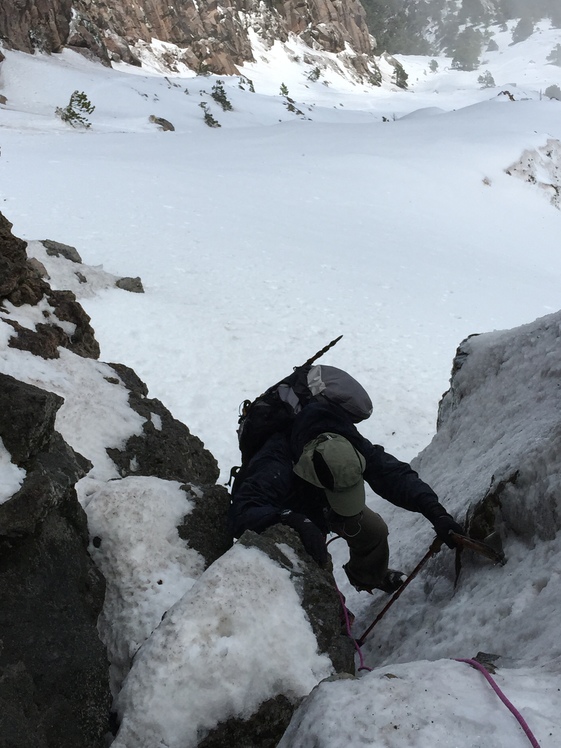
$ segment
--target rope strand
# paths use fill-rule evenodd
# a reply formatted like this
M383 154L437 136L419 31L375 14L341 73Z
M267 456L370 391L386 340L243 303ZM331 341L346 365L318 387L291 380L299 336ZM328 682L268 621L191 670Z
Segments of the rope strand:
M500 699L511 712L517 720L528 738L533 748L540 748L539 744L521 713L516 708L508 699L486 668L475 659L469 659L457 658L456 661L465 663L470 665L482 673Z

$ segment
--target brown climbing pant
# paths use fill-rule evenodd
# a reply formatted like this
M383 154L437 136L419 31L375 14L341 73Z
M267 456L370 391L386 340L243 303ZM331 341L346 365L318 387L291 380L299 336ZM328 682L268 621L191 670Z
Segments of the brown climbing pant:
M389 553L388 540L388 528L382 517L367 507L356 517L347 518L341 522L330 522L330 530L345 539L348 545L350 557L344 568L351 584L358 589L371 590L381 584L388 569Z

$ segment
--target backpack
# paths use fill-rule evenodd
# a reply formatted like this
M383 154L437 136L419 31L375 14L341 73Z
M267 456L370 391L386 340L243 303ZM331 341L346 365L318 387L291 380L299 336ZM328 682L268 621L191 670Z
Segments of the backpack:
M335 367L318 364L307 364L295 368L292 373L269 388L253 401L245 400L240 409L238 440L243 464L250 460L270 436L289 429L296 415L308 404L314 401L324 399L337 404L345 410L355 424L366 419L371 415L373 408L369 395L358 381L344 371Z

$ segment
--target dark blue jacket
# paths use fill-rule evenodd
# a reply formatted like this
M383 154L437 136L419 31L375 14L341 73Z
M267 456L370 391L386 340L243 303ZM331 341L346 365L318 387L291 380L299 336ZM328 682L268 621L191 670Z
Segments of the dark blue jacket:
M338 406L325 402L308 404L296 417L289 433L274 434L240 471L233 487L230 519L232 534L237 538L247 529L260 532L279 521L279 512L285 508L307 515L322 531L327 529L324 510L328 505L324 492L299 478L293 471L293 466L298 460L306 443L325 431L336 433L348 439L366 459L364 478L374 492L395 505L411 511L422 513L430 522L447 513L434 492L408 464L398 460L378 445L374 445L361 435L344 410Z

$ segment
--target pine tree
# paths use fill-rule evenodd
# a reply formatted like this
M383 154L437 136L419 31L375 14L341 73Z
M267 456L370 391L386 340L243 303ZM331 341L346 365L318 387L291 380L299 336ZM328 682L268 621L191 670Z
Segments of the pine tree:
M394 62L394 66L393 81L398 88L406 89L407 85L408 75L403 67L396 59Z
M547 61L557 66L561 66L561 44L557 44L552 50L548 56Z
M74 127L78 126L80 127L89 128L91 124L84 114L92 114L95 108L88 99L85 93L75 90L72 94L68 105L63 108L57 107L54 112L64 121Z
M462 0L462 2L458 16L458 23L461 24L467 23L478 24L487 22L491 19L487 8L483 5L482 0Z
M456 41L452 55L453 59L451 64L452 68L460 70L469 71L477 69L481 52L483 38L480 31L471 27L467 27L464 31L459 34Z
M513 31L512 38L512 44L516 44L530 37L534 30L534 23L532 19L528 16L522 16L519 21L517 25Z
M217 80L212 88L211 93L211 97L221 106L224 111L231 111L233 108L231 103L228 99L221 80Z
M481 75L477 79L479 84L484 88L491 88L496 86L492 73L488 70Z
M551 99L555 99L561 101L561 89L556 85L554 84L549 86L549 87L545 89L545 95Z

